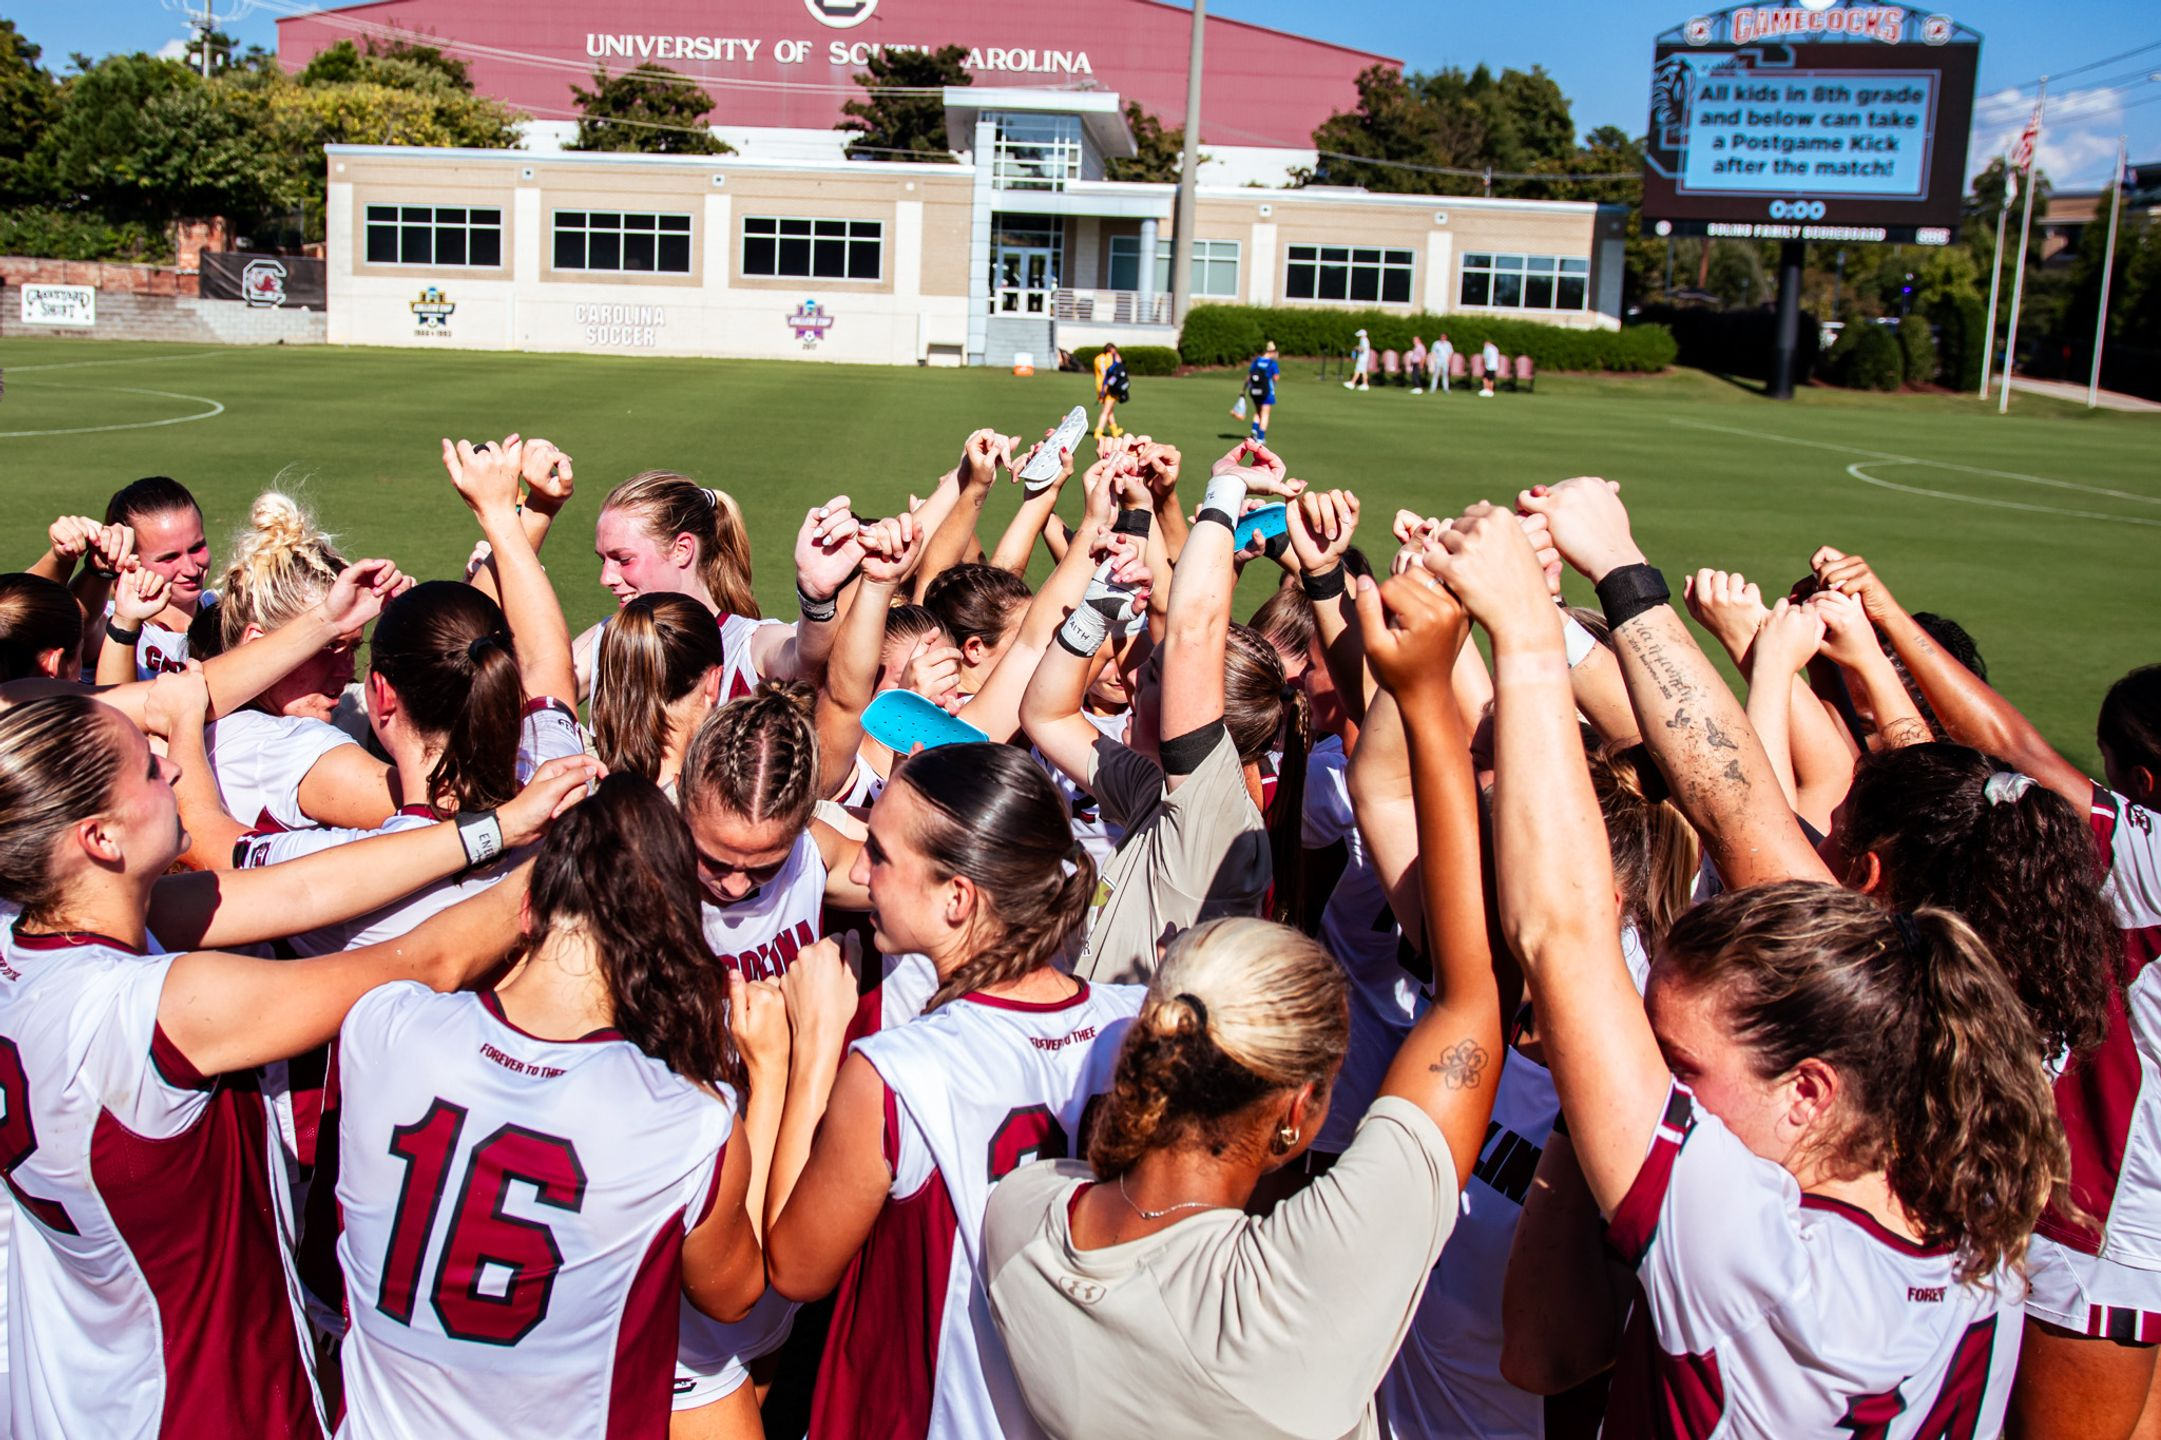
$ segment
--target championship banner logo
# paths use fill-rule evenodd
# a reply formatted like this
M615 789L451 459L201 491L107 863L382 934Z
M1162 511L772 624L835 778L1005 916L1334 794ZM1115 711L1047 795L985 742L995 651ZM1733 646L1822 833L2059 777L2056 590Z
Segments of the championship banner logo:
M456 309L439 287L431 285L424 288L409 307L416 321L416 333L424 335L445 336L449 335L449 322Z
M805 299L797 310L785 317L796 338L804 343L806 347L813 347L821 340L834 323L834 317L826 313L818 302L813 299Z

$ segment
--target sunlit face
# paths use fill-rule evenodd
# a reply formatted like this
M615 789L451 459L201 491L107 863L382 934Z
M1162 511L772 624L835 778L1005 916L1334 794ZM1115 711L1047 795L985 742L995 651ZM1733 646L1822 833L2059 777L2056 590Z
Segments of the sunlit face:
M1098 711L1114 714L1124 710L1130 705L1131 698L1126 686L1123 673L1116 663L1103 665L1086 692L1086 701Z
M938 954L950 944L956 928L949 912L952 881L940 878L916 842L917 828L926 806L905 780L896 780L882 792L868 816L868 836L851 870L850 880L867 889L875 941L882 954Z
M363 632L358 630L341 635L328 646L310 656L257 697L264 708L272 714L329 721L346 687L355 679L355 652ZM245 645L260 639L266 632L251 623L240 642Z
M136 539L136 554L143 566L171 581L170 599L179 608L191 609L200 598L211 558L200 509L189 507L136 516L131 523Z
M1645 993L1646 1010L1669 1069L1753 1154L1783 1165L1793 1150L1794 1138L1785 1122L1790 1110L1787 1081L1782 1077L1766 1081L1757 1074L1749 1051L1732 1036L1719 995L1708 988L1684 983L1662 961L1653 963Z
M145 737L131 725L116 719L108 724L110 740L123 754L104 814L110 828L118 835L130 874L162 874L188 846L188 835L181 823L173 786L182 773L177 764L153 753Z
M685 811L697 856L700 885L710 903L722 907L745 902L779 875L803 830L779 820L753 822L716 804Z
M645 593L699 594L695 573L696 543L687 534L666 542L654 536L645 516L623 509L604 509L596 522L596 553L601 561L600 583L615 595L619 606Z

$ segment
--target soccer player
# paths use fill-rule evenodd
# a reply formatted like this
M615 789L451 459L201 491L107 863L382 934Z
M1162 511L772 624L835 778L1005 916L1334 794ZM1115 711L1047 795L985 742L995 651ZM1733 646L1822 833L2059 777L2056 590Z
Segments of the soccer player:
M725 700L746 695L763 677L815 679L822 669L839 596L861 555L849 544L856 527L844 496L810 510L797 543L797 588L802 617L793 625L762 619L752 585L749 539L739 506L726 492L700 486L675 472L648 470L615 487L604 500L596 522L595 549L601 560L600 583L614 594L619 607L642 593L680 593L692 596L718 616L728 660ZM579 635L573 645L581 696L589 689L600 624Z
M164 605L131 640L124 631L115 635L106 589L119 577L92 564L79 584L77 595L92 615L103 608L108 617L107 627L86 632L84 664L104 684L180 671L189 655L188 631L202 607L215 606L218 597L204 586L212 562L200 507L186 488L167 476L139 479L114 494L107 506L106 525L127 527L133 536L132 564L161 577L166 583ZM112 640L114 657L133 655L133 670L119 658L106 658L106 640Z
M2151 965L2161 946L2161 666L2137 668L2114 683L2104 699L2096 727L2105 778L2095 782L2058 753L2021 712L1945 650L1896 599L1864 558L1824 547L1813 559L1820 582L1859 599L1951 739L2003 759L2015 780L2026 776L2088 815L2101 873L2124 945L2101 1046L2067 1065L2056 1083L2056 1101L2073 1156L2070 1197L2084 1216L2058 1205L2043 1220L2033 1244L2025 1342L2013 1407L2022 1434L2064 1440L2080 1435L2122 1440L2149 1425L2161 1333L2161 1271L2152 1267L2150 1235L2161 1234L2161 1197L2149 1178L2161 1159L2161 1119L2138 1101L2157 1080L2146 1037L2161 1020L2161 973Z
M928 956L938 984L924 1017L857 1041L843 1063L844 1033L856 1008L855 986L831 944L822 945L788 975L795 1043L767 1207L766 1249L773 1287L798 1300L840 1289L810 1422L810 1436L993 1437L1028 1433L1027 1419L986 1312L978 1265L980 1224L991 1186L1030 1157L1066 1153L1088 1098L1092 1042L1138 1008L1137 988L1093 986L1062 971L1096 885L1094 866L1072 835L1067 814L1044 772L1012 746L964 743L921 752L900 763L873 809L857 877L867 887L879 950Z
M1490 338L1484 342L1482 353L1483 370L1481 398L1491 398L1495 393L1495 386L1498 372L1501 362L1501 353L1496 343Z
M1277 383L1281 375L1277 344L1272 340L1266 340L1260 354L1250 363L1245 382L1246 397L1253 408L1251 423L1251 440L1265 443L1270 416L1277 397Z
M187 842L173 791L184 775L113 709L85 696L51 696L0 713L0 898L13 914L0 943L0 1155L19 1213L11 1236L9 1405L15 1436L143 1439L180 1432L309 1438L319 1433L301 1317L290 1305L278 1245L291 1220L273 1170L266 1108L252 1069L323 1045L362 994L397 979L452 989L492 967L515 930L521 884L444 914L400 942L314 960L274 961L200 948L272 941L289 928L326 925L467 866L474 856L453 822L252 875L166 875ZM529 842L586 783L590 767L566 762L486 820L507 844ZM198 676L167 677L150 709L169 744L200 728L208 693Z
M1651 751L1730 891L1680 917L1658 949L1641 1010L1620 948L1603 831L1582 759L1561 627L1537 560L1514 515L1481 504L1454 522L1430 565L1492 634L1496 667L1494 820L1499 912L1523 967L1582 1174L1641 1289L1605 1421L1612 1434L1648 1432L1681 1413L1697 1428L1797 1434L1880 1426L1895 1436L2000 1429L2019 1338L2020 1271L2029 1234L2069 1167L2033 1028L2011 985L1970 926L1946 910L1895 911L1834 885L1793 817L1738 704L1692 640L1630 536L1625 509L1607 483L1585 478L1521 497L1568 563L1595 580Z
M758 1244L744 1205L754 1159L734 1135L737 1062L725 1035L723 979L699 936L694 859L682 824L664 797L642 776L613 775L556 826L534 862L527 912L508 975L484 992L438 995L417 984L383 985L354 1006L339 1031L332 1078L339 1097L341 1260L352 1322L342 1353L348 1437L520 1433L659 1435L668 1423L681 1295L718 1320L740 1320L765 1289Z
M1129 380L1121 352L1115 344L1107 342L1094 360L1096 392L1100 408L1094 431L1094 438L1099 442L1105 438L1106 430L1112 439L1120 437L1125 433L1115 420L1115 412L1118 404L1129 396Z
M613 774L628 770L653 781L673 800L684 756L703 719L717 703L727 661L719 627L711 611L690 595L658 593L637 596L619 609L599 638L590 707L596 754Z
M1430 393L1449 393L1451 389L1451 374L1455 353L1455 348L1449 335L1444 331L1438 337L1429 354L1433 378L1428 388Z

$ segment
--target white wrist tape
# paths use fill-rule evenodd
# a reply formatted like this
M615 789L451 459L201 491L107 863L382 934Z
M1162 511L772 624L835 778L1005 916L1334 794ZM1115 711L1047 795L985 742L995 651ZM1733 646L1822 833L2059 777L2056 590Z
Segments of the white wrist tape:
M1564 613L1563 620L1564 641L1568 666L1572 669L1579 665L1599 645L1596 638L1576 617Z

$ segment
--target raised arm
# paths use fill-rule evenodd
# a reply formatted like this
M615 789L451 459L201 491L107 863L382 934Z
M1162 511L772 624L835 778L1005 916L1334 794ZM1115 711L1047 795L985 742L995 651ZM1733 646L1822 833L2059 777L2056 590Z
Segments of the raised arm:
M1749 653L1746 713L1790 807L1799 810L1790 726L1794 707L1795 677L1822 644L1823 623L1816 613L1782 598L1766 617Z
M191 662L183 673L157 676L151 683L145 706L145 732L164 741L168 762L179 771L172 782L181 821L190 843L179 862L196 869L231 869L233 845L248 829L226 811L205 746L205 724L208 696L200 665Z
M967 437L960 460L923 507L929 513L935 505L938 511L920 517L931 535L917 576L914 599L919 603L936 577L964 560L975 537L980 514L1001 465L1010 470L1015 439L981 428Z
M391 904L423 887L540 838L553 818L581 798L589 782L604 772L596 760L579 755L545 763L521 793L493 813L496 830L483 826L468 840L456 820L326 847L303 857L256 869L174 875L159 879L152 891L148 928L168 945L218 947L259 943L346 921Z
M1634 543L1616 487L1601 479L1581 478L1519 496L1519 506L1545 514L1562 557L1599 587L1641 733L1686 816L1703 837L1725 883L1734 889L1793 878L1829 882L1832 878L1803 833L1738 702L1665 599L1665 586Z
M1424 955L1428 941L1419 867L1420 848L1408 737L1397 701L1390 691L1379 688L1368 705L1366 721L1348 766L1347 781L1352 807L1371 863L1385 893L1390 909L1407 942ZM1461 650L1475 653L1475 647L1466 644ZM1456 707L1461 727L1461 704Z
M93 548L103 526L91 517L62 515L48 529L48 546L45 552L27 568L26 572L65 585L73 576L76 566Z
M1524 969L1557 1088L1593 1194L1606 1212L1622 1198L1648 1151L1671 1080L1622 956L1607 837L1581 745L1559 620L1521 529L1492 507L1476 507L1440 538L1446 554L1435 567L1492 637L1496 669L1495 774L1491 801L1499 911L1508 943ZM1570 539L1555 527L1564 555Z
M1857 693L1868 704L1874 727L1877 748L1897 748L1931 741L1934 736L1882 646L1861 602L1841 591L1820 589L1805 602L1825 623L1824 655L1838 666L1850 693ZM1848 750L1845 773L1850 778L1854 753ZM1811 693L1810 699L1829 717L1828 707Z
M1536 1395L1558 1395L1611 1367L1616 1359L1634 1284L1634 1275L1612 1261L1604 1241L1606 1227L1583 1177L1570 1136L1556 1128L1544 1146L1512 1240L1502 1296L1503 1341L1500 1365L1503 1380Z
M503 609L517 655L522 685L528 699L551 698L574 710L578 692L568 624L518 512L520 473L524 457L522 441L514 434L498 445L475 447L468 441L442 440L442 460L460 496L473 511L490 546Z
M754 664L762 675L800 679L814 686L822 686L841 618L854 604L854 578L863 554L856 538L861 525L853 514L849 497L842 495L809 510L799 531L794 551L799 619L791 628L760 626L749 639Z
M989 557L990 565L1024 577L1036 542L1055 512L1064 483L1070 478L1074 465L1072 451L1060 451L1060 466L1055 476L1034 493L1025 495ZM1014 467L1016 472L1036 453L1032 448Z
M1894 650L1951 739L2007 761L2084 812L2093 799L2093 782L2055 750L2021 711L1939 646L1899 603L1862 557L1824 547L1812 559L1813 568L1824 587L1855 597Z
M1095 556L1109 544L1114 494L1113 461L1099 461L1083 479L1088 498L1081 524L1058 567L1032 602L1013 651L1028 643L1040 657L1032 669L1005 669L1015 659L1010 651L991 678L999 689L992 699L1000 701L1011 678L1027 677L1016 716L1027 737L1050 762L1083 788L1093 787L1098 743L1111 743L1081 714L1094 656L1109 633L1115 599L1111 592L1122 564L1133 580L1138 563L1129 537L1120 545L1121 555L1106 573Z
M1347 715L1346 750L1355 753L1358 727L1363 723L1368 683L1360 629L1353 624L1354 606L1343 558L1355 535L1359 518L1359 498L1350 490L1308 491L1287 507L1291 555L1296 559L1302 591L1312 604L1327 672Z
M123 572L112 586L113 611L106 623L107 644L98 653L94 682L103 685L120 685L137 679L136 642L144 625L164 609L171 589L167 578L144 567Z
M1407 736L1419 848L1417 874L1434 977L1432 1005L1406 1038L1385 1077L1380 1093L1411 1100L1430 1115L1448 1143L1458 1180L1471 1174L1483 1145L1503 1059L1499 992L1486 925L1476 785L1469 760L1468 740L1452 694L1449 671L1468 631L1465 613L1457 599L1425 574L1392 577L1383 588L1361 579L1357 599L1367 655L1381 682L1397 699Z
M859 529L857 539L862 556L862 574L853 604L839 625L837 638L814 709L821 764L819 795L831 797L846 786L863 739L862 714L875 695L890 608L922 555L922 538L915 529L913 516L904 514Z

